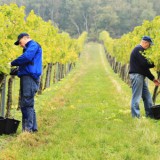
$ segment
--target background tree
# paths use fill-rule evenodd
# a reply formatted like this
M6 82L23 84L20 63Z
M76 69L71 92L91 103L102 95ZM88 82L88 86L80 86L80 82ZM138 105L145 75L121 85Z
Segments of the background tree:
M144 20L152 20L155 16L160 14L159 6L160 2L155 0L140 0L142 1L136 0L85 0L81 1L77 0L33 0L35 1L29 0L1 0L0 3L1 5L5 3L9 4L10 3L16 3L20 6L24 5L26 8L26 14L28 15L32 9L38 15L42 17L45 21L51 20L54 25L57 25L60 31L64 31L69 32L71 36L78 37L83 31L87 31L91 37L97 37L98 33L104 30L108 30L112 37L119 37L126 33L127 33L133 30L135 26L142 25Z

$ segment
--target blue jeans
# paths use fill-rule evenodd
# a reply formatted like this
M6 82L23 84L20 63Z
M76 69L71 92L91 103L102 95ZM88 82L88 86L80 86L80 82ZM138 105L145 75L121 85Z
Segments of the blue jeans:
M144 105L146 116L147 117L153 117L153 114L151 110L151 107L153 104L150 92L149 91L147 84L145 80L145 77L143 75L137 74L130 74L130 77L132 89L132 94L131 109L132 117L138 117L139 119L140 115L140 111L139 104L142 97Z
M36 93L38 89L38 85L39 83L35 81L32 77L28 76L22 76L20 79L20 84L21 98L20 107L21 105L22 119L22 129L23 131L27 131L32 132L37 131L37 126L36 115L34 107L34 99L35 93Z

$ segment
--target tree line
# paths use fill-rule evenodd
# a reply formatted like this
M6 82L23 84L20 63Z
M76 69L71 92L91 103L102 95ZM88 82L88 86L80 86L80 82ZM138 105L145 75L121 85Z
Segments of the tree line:
M160 1L154 0L140 0L142 1L136 0L84 0L82 1L76 0L21 0L1 0L0 4L8 3L15 3L20 6L25 5L27 14L32 10L34 10L36 14L40 16L45 20L50 20L60 28L60 29L69 33L73 36L78 36L84 31L88 32L91 37L97 37L98 33L104 30L108 31L112 37L119 37L125 33L127 33L133 30L135 26L143 24L143 20L152 20L155 16L160 14L159 5L160 7Z

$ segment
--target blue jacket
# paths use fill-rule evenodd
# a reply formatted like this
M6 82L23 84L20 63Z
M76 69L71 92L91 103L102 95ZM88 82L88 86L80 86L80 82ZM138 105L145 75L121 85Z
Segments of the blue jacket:
M18 77L26 76L27 75L32 77L37 80L38 80L40 76L42 73L42 49L40 45L36 42L32 40L28 42L23 50L23 54L13 61L11 63L12 66L19 66L18 75Z

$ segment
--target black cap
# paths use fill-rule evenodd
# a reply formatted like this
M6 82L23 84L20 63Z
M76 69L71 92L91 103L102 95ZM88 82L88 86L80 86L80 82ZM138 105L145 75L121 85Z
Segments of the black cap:
M19 43L20 39L24 37L24 36L28 36L30 35L26 33L22 33L17 37L17 41L13 44L18 45L19 45Z
M153 45L153 43L152 39L148 36L143 36L142 40L146 41L150 43L150 45Z

